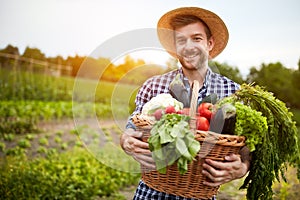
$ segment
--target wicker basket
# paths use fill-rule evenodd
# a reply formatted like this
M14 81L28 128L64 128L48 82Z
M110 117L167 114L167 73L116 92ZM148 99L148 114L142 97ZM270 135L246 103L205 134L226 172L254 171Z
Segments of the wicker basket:
M188 171L181 176L177 168L177 163L175 163L171 166L167 167L167 171L166 174L162 174L155 170L148 170L145 166L141 166L142 174L142 179L146 185L159 191L162 192L188 198L205 199L210 199L217 194L219 187L213 187L204 185L203 183L206 179L206 177L202 175L202 165L204 161L203 158L209 158L213 160L224 160L225 155L230 155L231 153L238 154L241 147L245 145L245 137L241 136L229 135L215 133L208 131L203 131L195 130L195 120L191 120L191 129L195 131L195 139L201 143L201 147L194 161L188 165ZM151 126L142 122L137 128L143 132L143 141L146 141L150 135ZM197 97L199 88L194 85L193 90L191 106L193 106L193 102ZM190 112L190 116L195 116L195 109ZM140 121L138 117L133 122L139 123Z

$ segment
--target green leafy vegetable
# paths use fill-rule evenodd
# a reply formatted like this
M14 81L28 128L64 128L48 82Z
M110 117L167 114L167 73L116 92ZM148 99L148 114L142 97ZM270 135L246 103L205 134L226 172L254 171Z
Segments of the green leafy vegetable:
M256 149L255 146L261 143L266 135L268 130L267 121L266 117L262 116L262 113L255 110L251 109L251 107L245 105L239 102L235 102L236 112L236 116L237 116L235 129L235 133L238 135L242 135L246 137L247 138L246 143L246 144L250 150L250 152L254 151Z
M233 107L235 108L236 118L234 129L234 135L242 135L246 137L247 138L246 143L247 147L249 148L250 152L253 152L256 148L255 146L263 141L263 138L267 136L266 135L268 130L267 120L266 117L262 116L262 113L253 109L249 106L245 105L240 102L234 102L234 98L230 97L227 97L218 102L217 107L224 108L229 107ZM228 111L228 112L232 112L232 109ZM226 124L223 125L226 126Z
M240 89L233 95L225 99L223 103L228 102L233 103L237 106L237 110L241 111L238 115L242 118L237 120L236 132L243 135L252 132L250 135L247 135L248 144L251 143L250 148L255 149L252 153L252 158L250 170L241 188L247 188L247 199L255 200L258 199L272 199L273 192L272 189L272 185L275 179L279 180L279 175L285 179L285 174L288 164L289 164L298 168L298 178L300 181L300 156L297 129L295 123L292 119L292 114L285 105L285 103L274 97L272 93L266 91L259 86L243 84ZM265 117L267 125L267 131L264 135L264 130L265 122L258 118L256 119L250 116L247 118L250 111L253 114L247 107L241 108L242 103L248 106L253 110L259 111L263 117ZM249 122L249 127L245 126ZM255 140L259 142L255 144ZM245 125L239 124L239 122L244 124Z
M194 139L194 133L190 130L189 121L190 117L184 115L174 114L164 114L160 120L156 122L151 130L151 135L148 140L149 148L152 152L153 157L156 163L156 167L160 173L166 173L166 167L172 165L177 161L177 165L179 173L183 174L187 171L188 167L187 168L188 163L194 159L200 149L200 143Z

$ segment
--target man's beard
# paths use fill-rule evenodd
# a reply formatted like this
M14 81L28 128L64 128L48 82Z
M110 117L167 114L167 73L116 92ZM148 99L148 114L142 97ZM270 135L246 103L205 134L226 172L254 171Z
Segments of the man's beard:
M199 48L197 48L197 50L183 52L183 55L179 55L179 60L183 68L185 68L189 70L199 70L206 67L208 59L208 54L203 50Z

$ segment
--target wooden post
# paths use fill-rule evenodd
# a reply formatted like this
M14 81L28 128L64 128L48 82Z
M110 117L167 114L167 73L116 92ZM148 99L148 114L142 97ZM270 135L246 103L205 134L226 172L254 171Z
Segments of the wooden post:
M58 59L58 62L56 74L58 77L61 76L62 72L62 68L61 61L62 60Z
M33 72L33 61L34 63L33 58L30 58L29 71L31 75Z
M44 75L47 75L48 71L48 66L49 64L47 60L45 63L44 71Z
M16 99L16 91L17 87L16 89L17 77L17 68L19 57L18 55L14 55L14 59L13 70L13 89L12 87L13 91L13 99Z

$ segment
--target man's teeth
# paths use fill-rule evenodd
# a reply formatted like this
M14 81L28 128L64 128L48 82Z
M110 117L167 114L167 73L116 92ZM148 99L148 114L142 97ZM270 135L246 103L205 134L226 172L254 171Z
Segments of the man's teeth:
M193 58L197 56L198 55L191 55L187 56L184 57L188 58Z

